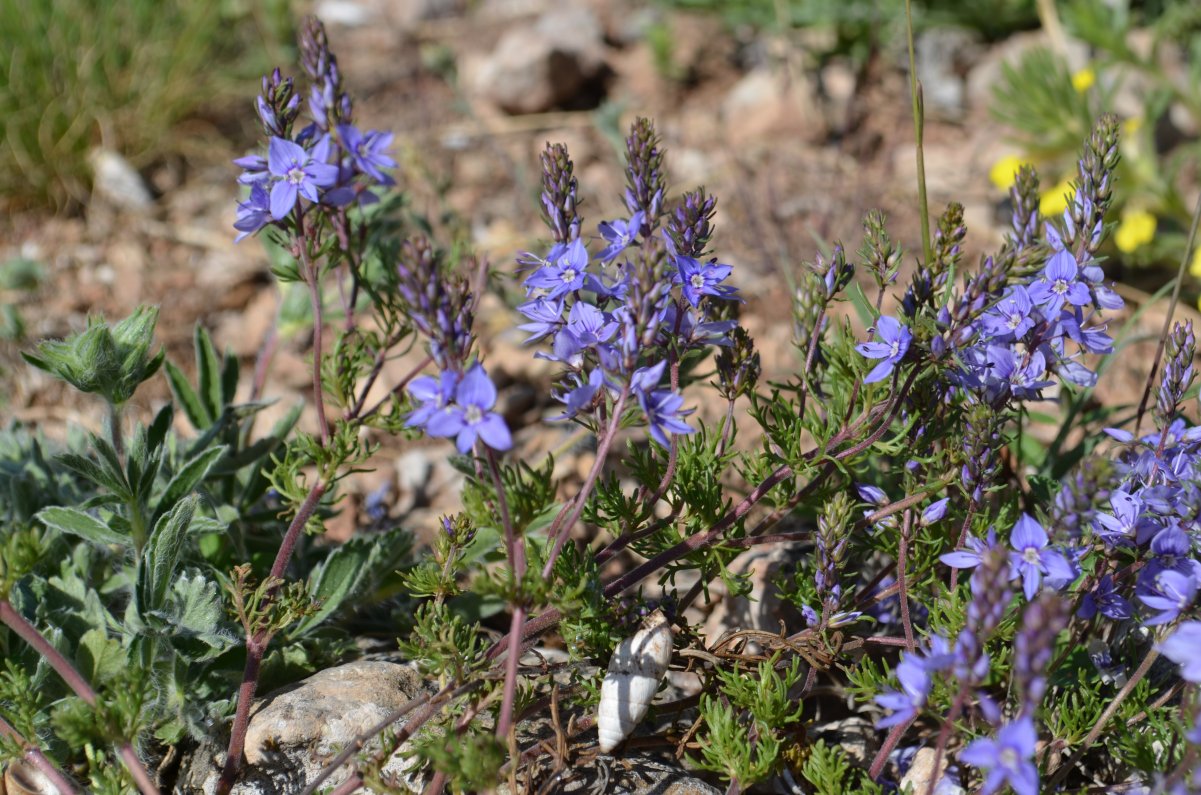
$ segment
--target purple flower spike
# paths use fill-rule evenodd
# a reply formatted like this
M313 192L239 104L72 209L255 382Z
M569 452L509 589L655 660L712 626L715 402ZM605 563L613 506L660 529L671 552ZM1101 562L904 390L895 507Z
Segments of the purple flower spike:
M512 445L511 435L502 417L491 410L496 403L497 391L479 363L471 367L455 387L454 402L444 411L434 414L425 425L430 436L446 437L455 436L457 448L460 453L467 454L474 446L477 438L494 450L502 451L510 449Z
M892 317L882 316L877 320L875 331L882 341L862 343L856 346L856 351L870 359L882 359L864 379L864 383L874 383L886 378L903 358L910 346L912 335L908 328Z
M268 168L271 175L277 179L270 191L270 210L274 220L283 220L294 207L301 196L313 202L319 202L318 189L331 187L337 181L338 169L334 166L315 161L308 151L297 144L277 137L271 137L268 151Z
M1032 720L1027 717L1001 727L995 739L981 738L971 742L960 754L960 761L985 771L985 779L981 791L982 795L991 795L1007 782L1017 795L1037 795L1039 790L1038 770L1032 761L1037 740L1037 736Z
M1023 513L1011 532L1010 542L1014 550L1010 555L1010 579L1022 578L1023 590L1027 600L1032 599L1039 590L1044 574L1049 580L1070 582L1075 579L1074 569L1067 559L1058 551L1048 548L1048 537L1041 525L1027 514Z
M1158 646L1159 651L1166 657L1181 665L1181 677L1187 681L1201 684L1201 621L1188 621L1180 624L1176 631Z

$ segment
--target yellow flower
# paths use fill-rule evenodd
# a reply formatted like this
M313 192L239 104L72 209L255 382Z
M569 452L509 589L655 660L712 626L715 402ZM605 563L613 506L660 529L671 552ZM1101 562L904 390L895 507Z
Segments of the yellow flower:
M1143 124L1143 118L1140 116L1133 116L1123 121L1122 125L1123 131L1126 136L1132 136L1140 130Z
M1051 189L1043 193L1040 199L1040 211L1044 216L1058 215L1067 209L1068 205L1069 195L1074 193L1070 180L1063 179Z
M1028 162L1013 154L1002 157L990 168L989 177L992 183L1000 190L1008 190L1014 183L1020 167L1028 164Z
M1201 279L1201 247L1197 247L1194 251L1190 264L1189 269L1190 274L1195 277Z
M1130 253L1150 242L1154 237L1157 225L1156 216L1144 210L1137 209L1127 211L1123 213L1114 236L1114 241L1119 250L1125 253Z
M1084 68L1074 73L1071 78L1073 87L1077 92L1083 94L1096 83L1096 76L1095 71L1091 68Z

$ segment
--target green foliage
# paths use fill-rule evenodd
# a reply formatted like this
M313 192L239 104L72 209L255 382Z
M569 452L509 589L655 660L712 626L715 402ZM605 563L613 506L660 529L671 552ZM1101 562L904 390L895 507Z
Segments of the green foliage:
M139 168L174 151L172 128L216 98L233 98L235 82L263 71L280 56L280 42L289 35L286 4L279 0L261 3L253 14L248 6L237 3L141 0L113 3L96 0L3 0L0 4L0 49L7 54L6 68L0 74L0 106L7 108L1 124L6 145L0 150L0 194L13 201L59 205L86 200L91 180L88 152L100 144L120 152Z
M836 746L827 746L824 741L819 740L806 749L807 754L800 773L812 786L814 795L840 795L851 792L867 795L878 795L884 792L882 785L873 782L864 770L853 767L844 750Z

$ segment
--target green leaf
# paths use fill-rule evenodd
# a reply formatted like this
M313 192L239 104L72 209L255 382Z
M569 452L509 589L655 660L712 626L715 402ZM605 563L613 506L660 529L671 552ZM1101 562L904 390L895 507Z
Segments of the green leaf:
M191 661L199 661L218 656L236 643L235 636L225 627L225 612L220 589L216 583L207 579L198 571L187 571L174 578L164 608L154 614L170 631L173 645Z
M161 448L171 427L174 416L174 406L168 402L156 415L147 432L147 445L152 452Z
M35 518L46 526L83 539L91 543L104 546L109 545L117 545L127 547L131 545L131 539L112 530L109 526L88 514L73 508L65 507L50 507L39 512Z
M68 453L55 456L55 461L95 485L110 492L124 501L132 500L132 493L127 482L123 471L119 470L113 471L104 459L98 462L74 453Z
M222 445L205 450L193 457L185 463L168 483L155 514L156 519L187 495L204 479L213 466L226 450L226 446Z
M319 604L318 609L299 623L293 634L299 635L307 632L319 625L339 608L342 603L356 590L362 581L376 547L365 539L353 539L334 550L327 559L320 564L309 578L308 592L311 598Z
M140 562L137 583L138 598L142 613L146 614L161 607L175 574L199 499L193 496L180 501L156 523L145 548Z
M223 406L221 361L208 333L201 325L197 324L194 335L194 340L199 396L210 424L221 415Z
M169 384L176 399L182 407L186 416L194 428L201 430L208 428L211 423L199 398L188 382L182 371L174 364L169 361L164 364Z
M98 687L119 677L126 669L128 665L127 656L119 641L109 638L103 630L93 629L84 633L80 639L75 654L76 663L85 680Z

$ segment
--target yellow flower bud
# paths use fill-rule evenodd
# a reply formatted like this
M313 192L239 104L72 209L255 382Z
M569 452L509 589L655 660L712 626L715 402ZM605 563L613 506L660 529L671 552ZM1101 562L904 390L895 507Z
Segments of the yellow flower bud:
M1189 267L1189 274L1201 280L1201 246L1198 246L1193 252Z

